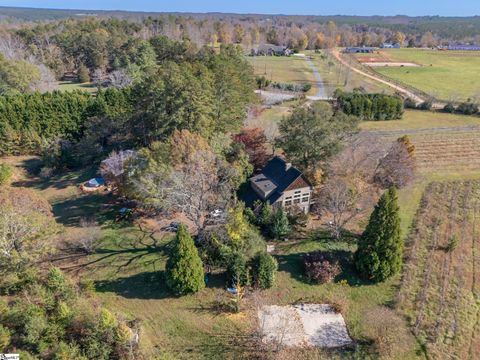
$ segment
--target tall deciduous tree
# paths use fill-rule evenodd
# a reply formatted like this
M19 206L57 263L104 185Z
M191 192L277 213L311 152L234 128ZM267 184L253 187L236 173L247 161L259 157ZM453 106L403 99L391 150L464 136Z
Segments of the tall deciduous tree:
M283 149L290 161L305 171L310 170L333 155L339 152L342 147L343 140L356 131L358 123L358 119L352 116L348 116L341 112L334 113L330 105L322 102L318 102L308 107L299 107L295 109L291 116L283 119L279 126L280 136L277 140L277 145Z
M171 290L180 295L197 292L205 287L203 265L193 241L185 226L181 225L178 230L173 251L168 260L166 266L166 284Z
M382 281L398 273L401 269L404 244L400 236L400 227L399 208L397 202L397 196L395 188L391 188L382 195L371 216L367 227L360 239L358 249L355 256L357 269L366 278L377 282Z
M269 157L267 153L266 146L267 140L266 136L264 132L261 128L255 128L251 129L244 129L238 134L234 136L234 141L242 143L245 145L245 150L249 156L250 161L253 165L255 169L260 169L264 167Z
M0 191L0 272L3 270L17 270L32 261L36 261L52 250L53 237L58 233L59 228L54 219L51 211L51 207L47 201L28 189L20 189L3 187Z
M412 181L415 176L415 147L405 135L394 142L393 142L389 150L379 161L374 173L374 180L379 184L385 188L392 187L402 188Z

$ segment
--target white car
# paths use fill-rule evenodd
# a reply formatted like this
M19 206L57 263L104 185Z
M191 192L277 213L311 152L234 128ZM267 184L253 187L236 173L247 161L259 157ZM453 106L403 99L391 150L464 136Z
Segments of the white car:
M220 209L216 209L210 212L210 216L214 218L217 218L223 215L224 211Z

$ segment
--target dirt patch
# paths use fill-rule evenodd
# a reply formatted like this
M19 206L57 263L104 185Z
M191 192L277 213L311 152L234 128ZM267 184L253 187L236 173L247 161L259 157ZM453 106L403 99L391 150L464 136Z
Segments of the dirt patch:
M342 315L334 310L333 306L326 304L301 304L290 306L266 306L261 309L258 314L260 321L261 330L264 336L263 341L291 347L309 346L313 347L330 348L338 348L347 346L351 346L353 342L348 333L345 322Z

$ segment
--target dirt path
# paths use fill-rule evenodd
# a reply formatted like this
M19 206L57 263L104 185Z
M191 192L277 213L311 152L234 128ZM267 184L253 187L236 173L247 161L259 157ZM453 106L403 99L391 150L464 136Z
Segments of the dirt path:
M363 76L381 83L386 85L405 95L413 100L418 104L422 103L426 100L405 88L388 81L376 76L367 73L353 66L347 62L342 58L338 49L333 49L331 52L338 61L343 65L349 68L353 71ZM446 104L437 102L433 104L433 108L443 108Z
M316 81L316 83L317 91L315 95L308 97L312 100L324 100L328 99L328 97L325 89L323 80L318 70L310 58L310 57L306 56L305 59L308 65L311 69L315 77Z

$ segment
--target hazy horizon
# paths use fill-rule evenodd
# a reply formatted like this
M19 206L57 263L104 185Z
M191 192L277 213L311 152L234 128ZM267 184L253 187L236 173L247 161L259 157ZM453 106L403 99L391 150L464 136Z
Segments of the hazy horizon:
M422 2L406 0L399 4L392 4L371 0L366 0L360 3L354 0L340 0L333 3L317 3L313 4L306 0L299 0L294 3L288 2L276 2L269 0L261 2L255 1L244 1L232 4L217 0L211 0L199 2L188 0L180 0L166 3L151 0L121 1L106 0L101 2L90 0L81 1L77 0L69 1L67 5L62 1L52 0L9 0L0 2L0 6L8 7L59 10L99 11L167 12L202 13L262 14L269 15L301 15L336 16L422 16L467 17L480 15L480 10L474 0L466 0L455 2L441 3L429 0Z

